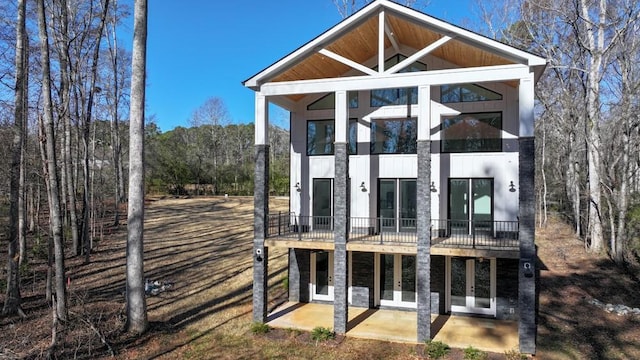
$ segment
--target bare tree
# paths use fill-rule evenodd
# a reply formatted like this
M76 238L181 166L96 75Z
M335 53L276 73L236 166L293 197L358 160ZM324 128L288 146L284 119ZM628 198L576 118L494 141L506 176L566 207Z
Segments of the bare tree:
M51 93L51 81L49 40L46 20L44 0L38 0L38 18L42 73L43 125L46 154L46 173L48 189L50 223L54 249L55 263L55 293L56 313L59 320L63 323L67 321L67 306L65 281L64 246L62 226L62 218L60 202L59 183L57 167L57 153L55 148L56 142L54 127L52 98Z
M147 0L134 0L134 22L130 114L129 194L128 215L127 263L127 288L127 311L126 331L138 334L145 332L148 326L144 283L143 250L144 194L144 121L146 58L147 21Z
M19 0L18 7L18 18L16 29L15 82L15 90L13 136L10 176L10 202L9 239L7 263L7 285L5 302L3 308L2 314L19 314L26 317L21 307L20 284L18 264L19 256L18 252L19 236L18 220L19 216L20 178L22 166L24 162L23 150L25 133L23 123L25 119L25 93L28 86L24 80L27 72L25 40L26 34L25 18L26 14L26 0Z
M365 6L373 0L332 0L342 18L346 18ZM430 1L406 0L402 1L394 1L396 2L409 7L418 8L424 8L429 5Z

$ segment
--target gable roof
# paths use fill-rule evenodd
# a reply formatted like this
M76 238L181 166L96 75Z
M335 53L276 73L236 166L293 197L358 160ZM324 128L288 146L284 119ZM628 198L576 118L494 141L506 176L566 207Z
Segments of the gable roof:
M546 65L546 60L540 57L443 21L402 5L386 0L375 0L354 14L242 83L246 86L257 91L264 83L344 77L355 68L356 76L367 70L364 66L356 66L378 56L379 39L378 30L380 23L379 13L384 11L384 48L394 47L398 53L402 49L410 48L417 52L427 48L431 48L428 53L462 68L514 64L528 65L534 72L537 80ZM404 54L410 56L414 54Z

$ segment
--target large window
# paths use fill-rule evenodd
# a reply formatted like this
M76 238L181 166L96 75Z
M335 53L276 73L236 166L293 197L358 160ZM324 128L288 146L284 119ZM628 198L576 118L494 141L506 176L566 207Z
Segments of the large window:
M307 106L307 110L324 110L335 109L335 93L333 92L324 96ZM348 102L349 108L358 108L358 94L357 90L352 92L348 92Z
M441 103L473 102L478 101L487 101L502 100L502 95L478 85L474 84L460 84L456 85L443 85L440 87L441 93Z
M441 129L441 152L481 152L502 151L501 135L502 125L502 114L498 112L487 113L461 114L455 117L443 118Z
M392 105L406 105L409 98L409 104L417 104L417 87L410 88L380 89L371 91L370 104L371 107L378 107ZM426 71L426 65L420 62L416 62L411 65L401 70L400 73ZM398 54L385 61L385 69L388 69L406 59L406 56Z
M307 155L334 155L335 130L335 124L334 120L309 120L307 123ZM349 119L348 140L348 154L357 154L357 119Z
M371 125L371 140L370 149L372 154L395 154L416 153L417 145L417 120L414 118L406 118L402 119L380 119L372 120Z

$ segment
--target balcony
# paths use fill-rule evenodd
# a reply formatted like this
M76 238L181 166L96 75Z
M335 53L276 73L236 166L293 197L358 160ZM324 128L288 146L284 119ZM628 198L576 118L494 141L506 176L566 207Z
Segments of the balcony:
M432 254L438 253L461 256L468 254L482 255L479 251L504 251L511 252L513 257L519 251L518 230L519 225L518 221L471 221L465 220L431 219L431 238ZM403 249L411 249L415 252L418 237L416 219L398 219L374 217L350 217L348 225L349 232L348 241L348 246L360 251L366 248L374 249L378 246L391 247L399 247ZM333 246L334 239L333 216L303 216L292 213L280 213L268 215L267 238L276 241L285 241L292 247L318 248L329 249ZM477 251L472 253L468 251L455 251L460 249Z

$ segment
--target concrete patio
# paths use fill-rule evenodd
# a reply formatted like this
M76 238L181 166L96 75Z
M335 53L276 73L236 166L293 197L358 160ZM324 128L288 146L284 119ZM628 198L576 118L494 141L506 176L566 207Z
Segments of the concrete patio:
M486 351L501 353L518 348L518 322L453 315L432 315L432 336L434 340L440 341L456 348L465 348L471 346ZM349 307L349 319L347 336L385 341L411 343L417 343L417 329L416 312L410 311ZM333 328L333 305L329 304L287 302L268 315L268 324L275 328L292 328L309 331L316 327Z

